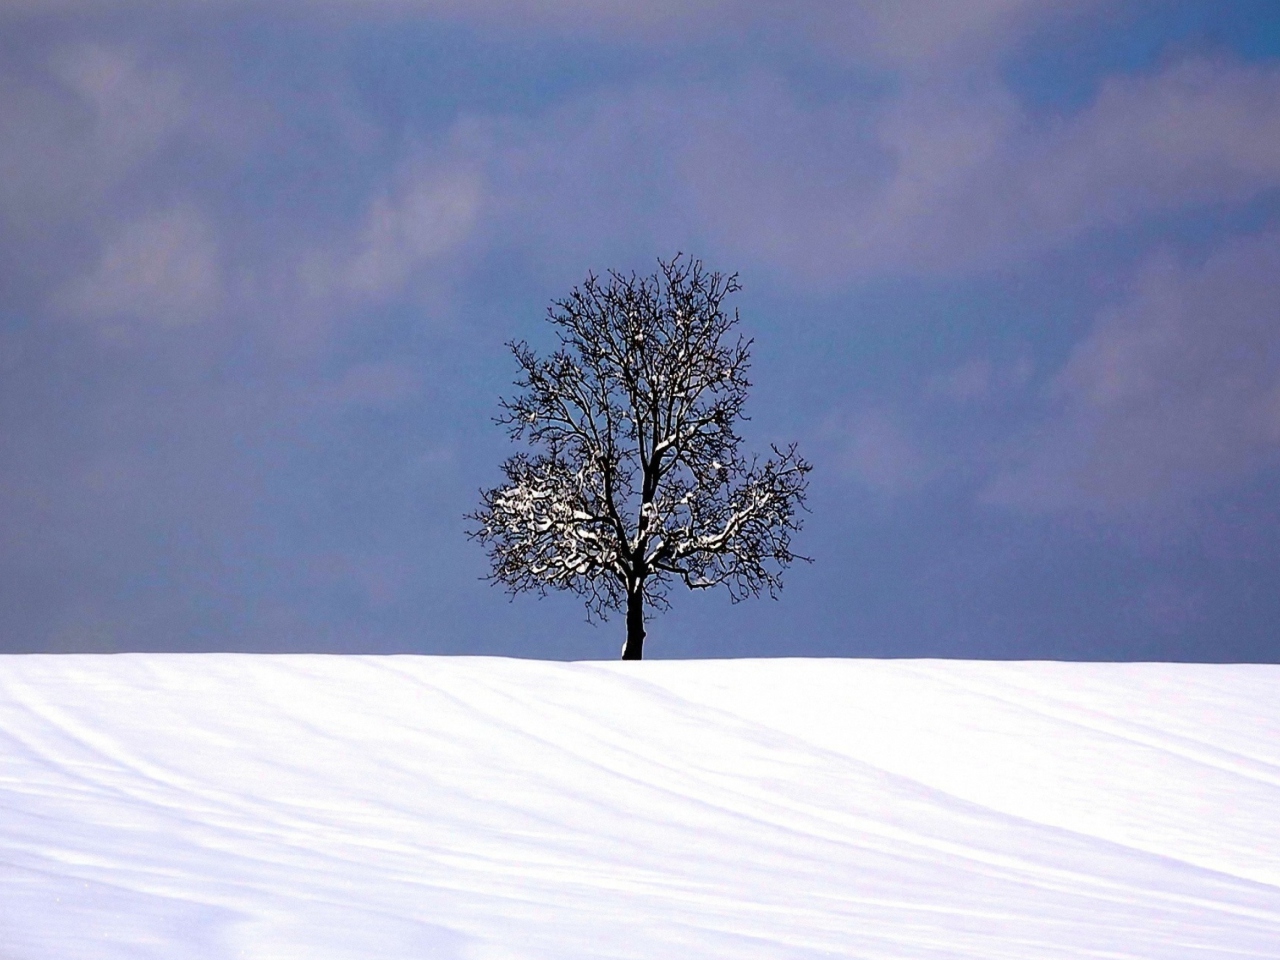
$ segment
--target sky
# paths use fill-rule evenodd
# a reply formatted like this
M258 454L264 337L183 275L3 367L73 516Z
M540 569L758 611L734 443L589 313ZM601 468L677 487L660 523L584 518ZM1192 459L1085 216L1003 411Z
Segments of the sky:
M617 656L622 620L590 625L573 596L509 596L483 580L488 565L464 518L513 448L492 420L517 371L506 342L553 343L544 311L593 270L647 271L680 250L741 279L735 304L754 342L748 449L794 440L814 466L801 554L779 599L732 604L723 593L684 594L649 625L646 653L658 657L804 656L1280 662L1280 60L1280 7L1271 0L913 0L684 0L358 0L5 0L0 18L0 651L418 652L581 659Z

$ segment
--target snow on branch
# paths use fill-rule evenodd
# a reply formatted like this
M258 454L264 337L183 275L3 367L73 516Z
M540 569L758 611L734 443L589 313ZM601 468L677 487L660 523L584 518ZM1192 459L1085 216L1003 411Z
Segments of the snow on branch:
M494 579L512 591L566 589L585 597L589 612L603 616L622 607L640 624L644 603L665 606L669 586L677 580L694 589L725 584L734 600L779 590L782 569L800 557L791 551L790 535L799 529L810 466L790 444L762 463L742 457L736 427L747 399L751 341L737 333L738 313L725 310L724 300L740 289L736 276L705 271L701 261L677 255L649 276L611 272L603 279L593 275L547 311L560 345L544 358L522 341L510 345L519 368L516 396L502 400L499 420L514 441L530 448L504 462L505 483L484 492L471 535L488 546Z

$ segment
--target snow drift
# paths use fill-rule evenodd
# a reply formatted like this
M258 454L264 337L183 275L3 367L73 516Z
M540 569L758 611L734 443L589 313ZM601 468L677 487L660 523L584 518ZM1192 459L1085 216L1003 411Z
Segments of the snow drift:
M256 960L516 960L752 958L1272 958L1280 956L1280 666L782 660L563 664L483 658L198 655L0 656L0 958L252 958Z

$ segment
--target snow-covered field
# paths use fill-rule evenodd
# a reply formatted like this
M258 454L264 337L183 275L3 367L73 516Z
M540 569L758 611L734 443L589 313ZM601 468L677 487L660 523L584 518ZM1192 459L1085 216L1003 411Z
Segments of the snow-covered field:
M178 655L0 657L0 958L260 958L309 960L818 958L1280 958L1280 667L899 661L781 660L568 664L477 658Z

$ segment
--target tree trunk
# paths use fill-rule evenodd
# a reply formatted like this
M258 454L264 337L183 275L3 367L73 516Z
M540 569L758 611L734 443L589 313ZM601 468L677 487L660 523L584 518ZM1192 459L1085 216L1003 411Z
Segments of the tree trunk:
M622 650L622 660L640 660L642 656L643 641L645 636L643 602L643 594L638 590L634 593L628 593L626 618L627 630L627 637Z

